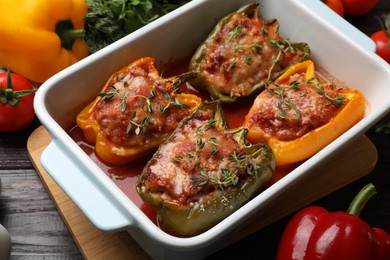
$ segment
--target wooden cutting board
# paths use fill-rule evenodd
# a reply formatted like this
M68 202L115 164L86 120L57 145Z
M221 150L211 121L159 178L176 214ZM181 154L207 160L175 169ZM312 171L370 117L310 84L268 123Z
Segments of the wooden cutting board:
M375 147L366 136L362 135L350 145L337 153L324 163L325 167L320 168L313 174L301 181L279 198L277 205L271 205L268 209L256 216L256 221L242 228L239 232L227 245L232 243L246 236L319 199L371 172L377 162L377 152ZM30 136L27 143L27 148L31 159L42 181L52 198L59 212L83 255L87 259L132 259L146 259L150 258L146 253L126 231L117 233L104 233L96 228L45 171L40 162L40 155L50 142L51 137L44 127L40 125Z

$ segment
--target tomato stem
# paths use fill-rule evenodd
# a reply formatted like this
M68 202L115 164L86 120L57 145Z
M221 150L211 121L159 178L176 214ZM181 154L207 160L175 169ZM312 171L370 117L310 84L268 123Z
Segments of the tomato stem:
M6 89L2 89L2 86L0 86L0 103L4 103L2 104L8 103L11 105L15 106L19 104L21 100L21 97L34 93L37 90L27 90L15 91L13 90L12 79L10 70L10 66L8 66L7 73L7 85Z
M367 202L377 193L375 187L371 182L364 187L361 190L356 196L351 203L347 211L347 212L356 216L360 215Z

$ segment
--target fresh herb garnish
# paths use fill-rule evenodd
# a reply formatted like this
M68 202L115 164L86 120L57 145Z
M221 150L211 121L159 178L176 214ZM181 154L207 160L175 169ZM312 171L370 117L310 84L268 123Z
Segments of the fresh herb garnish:
M114 96L114 95L119 94L119 91L114 87L116 86L111 85L109 86L111 90L107 92L98 93L97 95L102 98L103 101L107 101L111 100Z
M138 95L134 95L128 88L121 92L113 85L109 85L109 91L96 94L101 97L103 102L106 102L114 98L116 94L120 99L120 106L121 112L125 112L127 109L127 97L132 93L134 97L138 97L142 100L139 101L139 108L144 108L149 114L153 113L154 109L152 105L152 100L156 98L158 94L154 88L151 89L149 96ZM128 135L135 126L134 134L138 135L147 131L147 127L153 125L152 116L147 116L143 118L140 122L135 120L137 113L135 109L130 118L128 126L127 127L126 132ZM167 92L162 92L161 94L167 103L163 108L159 102L157 102L157 108L160 113L165 113L169 107L173 107L177 109L187 109L190 107L186 104L181 104L178 98L174 97L173 101L171 97ZM120 80L124 78L118 75L117 74L116 79Z
M232 40L235 36L240 35L244 34L243 33L243 28L238 26L239 27L235 27L233 31L228 35L228 40Z
M171 106L172 106L178 109L187 109L189 108L187 104L181 104L179 100L176 97L173 101L171 98L169 94L165 92L163 92L163 96L167 103L164 107L161 107L160 103L158 103L158 110L162 113L163 113Z
M126 132L129 133L130 133L134 125L136 127L134 133L136 134L134 135L139 135L141 132L144 133L147 131L147 126L150 125L154 125L152 121L150 116L144 117L141 122L142 123L137 123L134 119L136 115L136 111L135 110L131 117Z
M240 174L245 173L248 175L253 175L259 166L250 160L251 156L241 153L233 152L231 156L224 159L230 162L230 163L219 169L219 174L215 175L210 173L207 165L201 165L199 154L201 151L205 152L205 149L209 149L208 153L213 156L219 152L219 147L220 145L216 137L205 138L197 137L192 147L191 151L181 152L175 157L172 160L173 163L187 165L183 167L194 169L195 171L192 175L191 180L193 187L199 187L209 184L218 186L218 188L222 190L225 188L232 186L236 186L239 182ZM195 130L199 135L205 135L203 134L218 122L215 118L211 118L201 126L196 127Z
M284 40L285 44L286 42L287 47L281 42L279 42L273 39L271 39L270 42L270 46L278 49L279 51L277 56L273 59L273 63L269 70L268 75L268 80L271 79L271 76L275 67L275 65L279 64L282 60L282 54L288 52L286 51L290 51L293 54L297 53L296 52L296 50L291 44L288 40Z
M227 72L228 71L235 67L236 63L236 61L234 60L231 62L230 63L228 67L227 67L224 65L222 66L223 70Z
M299 109L297 109L294 103L290 100L286 98L286 92L289 88L294 90L297 91L299 90L299 83L296 81L292 81L289 85L288 87L284 87L279 84L276 82L273 84L277 87L275 88L270 89L272 88L267 87L267 91L272 94L278 96L279 98L278 102L276 106L278 109L278 117L282 119L286 119L297 120L301 117L301 113ZM287 117L287 111L289 111L290 110L294 110L295 112L295 116L290 118Z
M277 88L270 88L267 86L266 88L269 93L279 96L278 102L276 105L279 111L277 116L282 119L286 119L297 120L301 117L301 112L292 101L286 98L286 92L289 88L295 91L299 91L300 85L298 81L292 79L287 87L273 81L273 85ZM345 103L345 97L341 95L337 95L337 96L333 98L325 91L323 86L313 78L306 80L306 84L315 84L315 89L318 94L325 97L329 101L333 103L337 107L339 107ZM294 110L295 112L295 117L291 118L287 118L287 111ZM302 92L299 97L304 97L306 93Z
M217 185L221 190L228 187L237 185L240 179L238 173L241 171L245 171L249 175L253 175L259 166L255 163L250 161L250 156L240 153L233 152L232 155L227 158L230 162L234 163L233 168L228 168L224 167L219 169L221 174L213 177L210 176L207 168L200 169L198 177L195 175L190 178L192 182L194 187L197 187L205 185L209 183L213 185Z
M325 88L321 85L316 85L315 89L318 94L323 96L329 101L333 103L336 107L340 107L342 105L346 102L345 97L341 95L337 95L337 96L333 98L328 95L324 89Z
M168 13L186 3L190 2L190 0L120 0L87 0L88 10L85 20L85 40L90 49L90 52L93 53L123 37L147 24Z

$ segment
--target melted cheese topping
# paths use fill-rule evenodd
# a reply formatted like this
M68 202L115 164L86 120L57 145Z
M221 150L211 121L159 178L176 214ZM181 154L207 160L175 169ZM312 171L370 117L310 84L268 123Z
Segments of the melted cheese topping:
M190 109L180 109L168 104L175 99L176 95L170 88L163 78L151 77L144 68L136 67L131 67L130 69L118 76L108 83L110 87L106 89L105 94L113 96L105 100L101 99L97 104L94 112L94 116L101 128L103 134L112 142L121 146L139 146L146 145L157 142L161 136L167 133L171 133L176 127L179 121L190 113ZM168 108L163 112L160 110L168 105ZM154 95L151 97L152 91ZM166 97L169 97L169 102Z
M273 72L277 72L281 70L294 62L301 56L301 52L297 51L293 56L290 52L283 52L271 44L271 40L281 41L279 35L273 32L267 32L267 22L263 21L258 16L251 19L244 15L240 14L235 14L207 47L205 60L200 66L200 70L204 75L208 82L220 92L226 95L235 96L246 96L250 94L253 86L267 78L271 67ZM274 64L275 60L279 60L278 64Z
M253 107L247 117L247 127L254 129L262 129L268 137L273 137L285 141L297 139L310 131L328 123L331 118L335 117L342 108L336 106L328 97L332 99L339 95L340 89L336 89L333 85L327 84L321 85L326 96L317 92L314 84L305 83L305 75L303 74L295 74L286 82L279 86L273 85L268 86L268 90L263 91L255 100ZM299 89L290 88L292 82L298 82ZM275 94L275 91L278 91L284 95ZM285 116L280 116L283 111ZM290 103L289 107L285 104Z
M217 179L222 180L222 169L236 169L237 163L229 160L229 158L234 152L243 154L244 152L230 134L225 133L224 129L214 126L206 130L209 117L204 118L204 114L200 117L195 117L187 122L183 127L172 136L168 143L161 146L156 158L143 175L145 187L151 192L160 196L166 200L182 204L198 203L203 199L201 195L218 189L219 184L212 181ZM208 180L206 183L200 184L202 180L202 171ZM233 173L241 177L246 172L244 170Z

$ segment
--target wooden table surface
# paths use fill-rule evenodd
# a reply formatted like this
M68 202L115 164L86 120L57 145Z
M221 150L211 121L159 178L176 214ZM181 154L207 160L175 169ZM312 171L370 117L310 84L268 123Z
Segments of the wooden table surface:
M26 143L29 136L40 124L36 119L30 126L22 131L14 133L0 133L0 176L3 186L0 195L0 222L10 233L12 241L11 259L83 259L79 249L74 241L31 162L26 147ZM376 147L378 152L378 161L376 166L370 174L313 203L315 205L322 206L331 211L346 210L353 197L366 184L371 182L376 186L378 193L368 204L360 217L373 226L380 227L390 233L390 135L376 133L373 126L366 134ZM212 259L217 256L231 259L231 257L249 258L250 255L255 255L264 259L273 259L281 234L291 215L288 216L211 256ZM356 18L345 18L369 36L380 28L379 21L374 17L379 17L390 12L390 0L380 0L378 6L367 15ZM381 120L379 124L390 122L390 112Z

